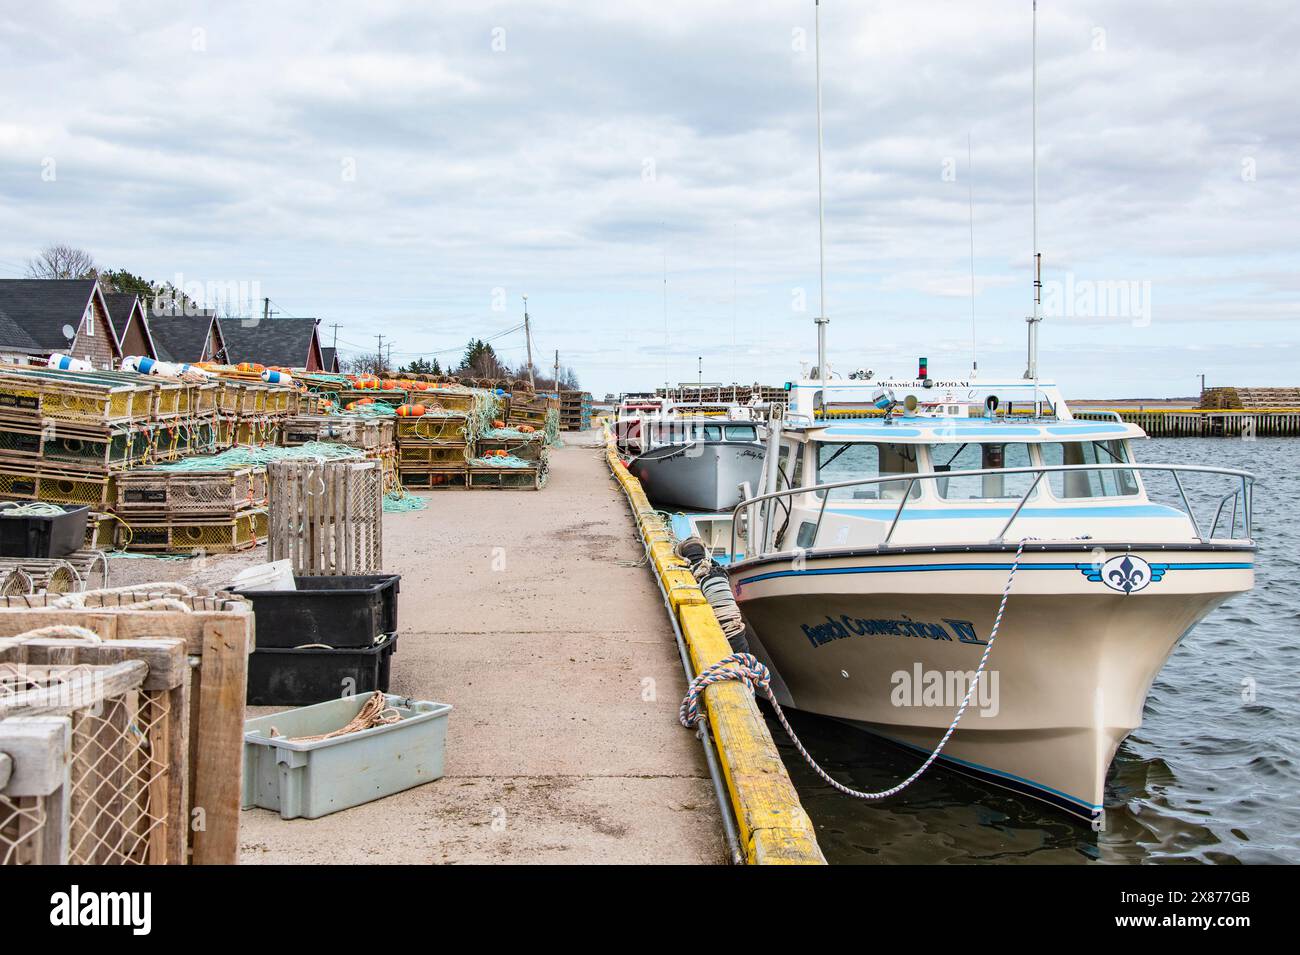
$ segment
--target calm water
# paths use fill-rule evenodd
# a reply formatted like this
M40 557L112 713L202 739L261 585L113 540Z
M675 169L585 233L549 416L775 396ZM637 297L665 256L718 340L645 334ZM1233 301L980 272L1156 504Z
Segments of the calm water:
M1300 863L1300 505L1300 439L1162 439L1137 444L1139 461L1216 465L1250 470L1260 479L1255 495L1256 589L1223 605L1185 639L1158 677L1149 696L1142 726L1122 745L1111 767L1106 796L1108 832L1097 834L1033 801L933 768L900 796L879 804L864 804L837 794L809 771L773 720L768 721L831 863L1168 862L1235 863ZM883 789L914 771L918 758L835 722L804 714L791 714L794 727L831 775L859 789ZM1207 526L1219 483L1187 490ZM1174 504L1172 487L1151 487L1153 496Z

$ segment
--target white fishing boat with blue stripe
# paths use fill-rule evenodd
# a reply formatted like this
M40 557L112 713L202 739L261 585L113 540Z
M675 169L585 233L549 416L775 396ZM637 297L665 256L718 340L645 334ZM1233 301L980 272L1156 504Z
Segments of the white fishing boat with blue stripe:
M940 757L949 767L1029 795L1101 825L1107 769L1124 738L1140 725L1146 695L1161 666L1194 626L1225 601L1253 586L1255 546L1251 538L1251 475L1226 468L1137 463L1131 446L1146 434L1116 417L1084 421L1073 417L1054 385L1039 380L931 382L924 377L905 381L804 380L791 384L791 408L766 428L766 468L753 495L734 510L728 575L750 631L750 648L772 671L781 704L839 719L929 754L946 731L988 645L1008 578L1017 569L994 646L965 713Z

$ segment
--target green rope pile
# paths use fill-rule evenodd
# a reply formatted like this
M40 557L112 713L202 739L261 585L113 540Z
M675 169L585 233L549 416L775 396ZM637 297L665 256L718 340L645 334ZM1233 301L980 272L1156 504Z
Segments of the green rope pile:
M420 511L427 509L427 503L424 499L408 494L391 492L385 496L383 503L383 511L387 513L398 513Z
M11 517L49 516L62 515L66 513L65 509L57 504L41 501L20 502L4 501L0 503L0 516Z
M272 461L310 458L336 460L365 457L361 450L338 444L322 442L310 442L300 446L290 447L266 446L238 446L213 455L193 457L156 465L157 469L172 471L194 471L219 470L253 466L263 466Z
M471 466L486 467L515 468L534 468L538 466L537 462L524 460L510 454L509 456L498 456L474 458L470 462Z

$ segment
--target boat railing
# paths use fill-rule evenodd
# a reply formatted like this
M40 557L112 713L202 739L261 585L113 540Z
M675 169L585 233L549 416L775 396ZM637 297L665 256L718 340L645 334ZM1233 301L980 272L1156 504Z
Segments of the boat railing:
M1211 466L1131 463L1088 463L1064 465L1049 465L933 472L865 478L788 488L759 495L743 500L733 509L731 549L736 553L737 531L743 524L749 537L746 549L752 558L770 553L768 542L778 501L813 492L821 495L821 505L809 548L816 546L832 491L853 488L888 485L905 485L887 532L879 546L889 545L915 488L923 481L1002 475L1033 475L1032 480L992 543L1002 543L1046 475L1058 473L1112 471L1164 472L1171 476L1193 527L1197 541L1204 543L1214 539L1228 501L1233 501L1228 540L1236 540L1237 510L1242 511L1244 542L1251 539L1253 475L1246 471ZM1240 487L1220 498L1208 536L1204 532L1181 479L1183 474L1208 474L1231 477L1240 481ZM787 500L785 506L788 513L793 501Z

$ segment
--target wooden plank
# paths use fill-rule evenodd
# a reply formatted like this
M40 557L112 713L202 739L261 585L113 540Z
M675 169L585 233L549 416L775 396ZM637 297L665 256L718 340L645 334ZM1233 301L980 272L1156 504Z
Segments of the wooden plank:
M201 746L195 772L193 808L202 811L205 826L193 833L193 863L198 864L233 864L237 861L243 742L243 714L247 689L247 633L241 620L210 620L205 626L198 707L198 724L192 728Z

